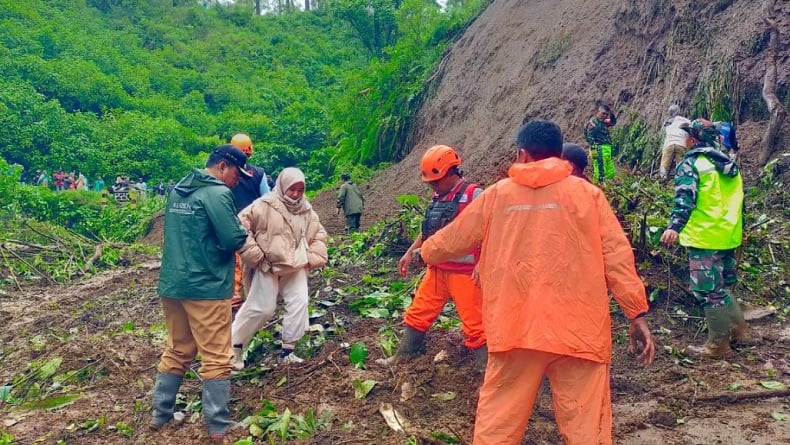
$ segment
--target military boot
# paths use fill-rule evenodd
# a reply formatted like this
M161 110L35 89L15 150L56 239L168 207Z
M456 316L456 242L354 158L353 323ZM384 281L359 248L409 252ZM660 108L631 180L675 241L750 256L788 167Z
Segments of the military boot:
M708 339L703 346L699 346L689 345L686 349L690 354L699 357L715 359L723 358L729 356L732 352L730 345L730 332L731 328L729 307L705 307L705 316L708 326Z
M732 298L731 304L727 306L730 316L730 320L732 324L732 331L730 341L733 344L737 344L746 346L758 344L760 340L753 332L744 317L741 307L736 298Z

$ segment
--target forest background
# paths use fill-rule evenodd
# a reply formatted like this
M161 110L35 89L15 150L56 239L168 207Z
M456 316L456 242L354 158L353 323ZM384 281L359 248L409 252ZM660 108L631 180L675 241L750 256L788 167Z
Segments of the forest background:
M256 1L239 1L232 4L198 1L143 0L17 1L0 1L0 153L7 162L32 170L79 170L91 180L99 175L111 179L122 174L152 182L180 179L191 166L200 166L210 151L239 131L250 135L256 148L251 162L275 173L285 167L297 165L307 173L309 187L316 190L332 182L342 170L351 170L358 176L367 177L368 167L399 160L403 155L403 143L425 82L448 44L486 4L487 0L459 0L443 6L422 0L327 0L313 3L310 11L301 10L291 2L266 4L269 14L255 16Z

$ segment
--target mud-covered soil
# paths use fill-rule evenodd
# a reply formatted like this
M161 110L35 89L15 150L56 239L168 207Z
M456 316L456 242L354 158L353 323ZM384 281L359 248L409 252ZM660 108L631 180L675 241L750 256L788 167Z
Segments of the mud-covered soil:
M3 325L0 382L5 384L24 374L29 363L63 358L57 374L78 370L80 377L62 383L61 387L41 387L43 393L73 393L80 397L71 404L51 410L2 405L3 429L21 444L43 443L94 444L120 443L201 444L208 439L200 415L189 416L182 425L148 432L151 393L157 360L163 346L162 318L155 287L158 275L157 258L142 258L133 267L105 272L70 286L27 288L0 298L0 321ZM343 302L312 323L343 327L301 365L275 366L271 357L264 356L251 374L233 377L231 412L237 421L257 412L266 398L282 413L287 407L293 414L332 412L331 426L295 443L328 444L354 443L405 444L410 436L422 443L443 443L436 434L443 433L470 444L477 394L482 377L463 348L460 331L435 328L429 334L426 354L403 366L389 367L375 364L374 360L384 356L376 338L385 320L357 318ZM701 341L696 320L685 322L677 315L668 316L660 308L650 317L660 349L655 364L646 368L633 361L620 341L625 338L627 324L619 315L614 318L615 355L611 374L617 444L790 444L790 422L772 418L790 414L788 397L767 397L770 390L759 385L763 381L778 381L790 386L789 326L770 317L752 323L769 339L757 346L740 350L728 361L688 361L676 352L690 342ZM537 404L523 444L556 444L562 442L553 422L551 401L546 384ZM392 404L405 420L406 433L390 430L378 410L384 402ZM368 345L367 369L356 369L349 361L347 345L360 341ZM315 300L336 299L333 283L314 275L312 285ZM379 382L365 399L355 399L352 383L355 379ZM199 399L200 381L188 378L180 391L187 402ZM759 392L756 398L737 401L738 395ZM235 430L233 439L246 437L246 430ZM443 350L447 359L433 360ZM719 400L702 400L721 394Z

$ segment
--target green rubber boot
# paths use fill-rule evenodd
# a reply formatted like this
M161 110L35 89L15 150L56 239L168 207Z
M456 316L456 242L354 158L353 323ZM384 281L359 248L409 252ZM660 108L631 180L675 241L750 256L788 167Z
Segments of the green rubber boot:
M705 308L705 316L708 326L708 339L702 347L690 345L686 349L690 354L699 357L714 359L718 359L726 357L733 353L730 347L730 337L731 331L730 312L729 307L721 306L723 307L709 307Z
M153 417L149 425L152 430L158 430L173 418L175 407L176 397L184 376L165 373L158 373L156 379L154 387L152 400L153 410Z
M221 443L224 439L227 431L232 423L229 417L228 403L230 396L230 379L203 380L202 391L202 405L204 417L209 431L210 437L212 441Z

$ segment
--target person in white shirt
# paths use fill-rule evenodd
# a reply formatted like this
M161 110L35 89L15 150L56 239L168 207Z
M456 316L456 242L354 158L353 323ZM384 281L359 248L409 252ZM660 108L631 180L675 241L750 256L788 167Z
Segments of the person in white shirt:
M687 125L691 122L687 118L680 115L680 107L674 103L668 109L669 117L664 123L665 136L662 148L662 153L660 165L660 175L662 179L668 179L669 170L673 163L676 165L683 157L686 150L686 146L685 142L687 133L681 127L682 123Z

